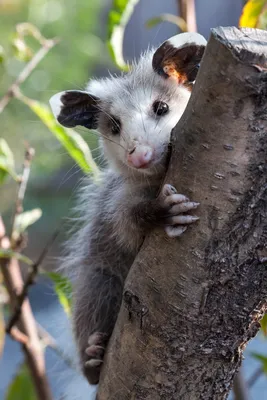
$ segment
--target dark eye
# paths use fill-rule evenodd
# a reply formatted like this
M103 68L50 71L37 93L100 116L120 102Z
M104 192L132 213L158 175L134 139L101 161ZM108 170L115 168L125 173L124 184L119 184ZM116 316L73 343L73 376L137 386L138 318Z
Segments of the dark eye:
M120 120L114 117L112 117L111 120L111 128L112 134L114 134L115 135L120 133L121 128L121 124Z
M160 116L164 115L169 112L169 107L167 103L160 101L155 101L153 104L153 110L156 115Z

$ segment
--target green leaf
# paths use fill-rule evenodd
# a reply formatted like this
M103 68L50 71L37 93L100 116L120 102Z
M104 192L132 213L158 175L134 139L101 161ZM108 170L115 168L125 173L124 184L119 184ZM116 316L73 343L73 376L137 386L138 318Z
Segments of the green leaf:
M20 367L18 372L10 386L9 386L6 397L6 400L37 400L37 398L33 384L32 378L26 365L22 364Z
M265 374L267 374L267 356L265 356L261 354L255 352L251 352L251 356L256 359L260 361L262 365L262 368Z
M67 315L69 316L71 315L72 297L72 286L70 281L65 277L57 273L53 272L49 272L44 274L49 277L53 282L55 291L58 297L59 301Z
M5 139L1 138L0 139L0 155L5 157L7 161L8 164L12 167L14 167L14 157L12 152Z
M5 54L4 49L0 44L0 65L4 63L5 59Z
M58 124L48 106L37 101L21 96L20 99L31 108L31 109L41 120L55 136L59 141L63 145L70 155L76 162L82 170L86 173L92 173L96 179L98 177L99 171L97 166L93 159L89 148L87 144L83 138L78 133L71 129L67 129Z
M260 322L262 331L265 337L266 335L267 337L267 314L265 314L261 320Z
M256 27L260 28L260 26L258 26L259 20L259 18L266 4L266 0L249 0L245 5L243 8L241 16L239 20L239 26L242 27L247 27L256 28Z
M259 17L258 21L257 28L265 30L267 29L267 10L265 9L263 9L263 10Z
M19 261L23 262L28 265L31 266L34 264L32 260L31 260L27 257L19 253L9 249L6 249L0 248L0 258L4 258L9 259L14 258L18 260Z
M33 56L33 52L32 51L20 37L16 35L13 40L11 45L14 53L14 56L19 60L23 62L27 62L30 61Z
M168 22L172 23L176 25L180 28L181 31L186 32L187 30L187 26L186 21L182 18L178 16L170 14L163 14L156 17L149 19L146 23L146 27L148 28L152 28L159 24L160 23L164 22Z
M14 156L5 139L1 138L0 139L0 184L2 184L8 175L8 174L12 176L15 180L18 180L18 177L14 169Z
M133 12L135 7L140 0L113 0L113 4L110 12L108 18L108 40L107 44L112 58L115 63L121 70L125 71L129 71L129 67L126 63L123 56L123 46L124 32L126 27Z
M19 237L27 228L41 218L42 214L42 210L38 208L37 208L30 211L24 212L18 215L16 215L14 225L14 230L12 238L15 239Z

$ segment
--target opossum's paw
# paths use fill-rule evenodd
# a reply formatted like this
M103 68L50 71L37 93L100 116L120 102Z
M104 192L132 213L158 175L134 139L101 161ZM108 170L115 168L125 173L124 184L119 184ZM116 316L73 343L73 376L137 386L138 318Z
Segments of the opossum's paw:
M99 380L100 373L101 367L103 363L103 359L108 339L108 335L104 333L96 332L89 336L88 342L88 346L85 351L84 373L88 380L92 384L97 384Z
M179 236L187 229L187 225L196 222L200 217L184 214L197 208L200 203L195 202L191 202L186 196L177 193L176 189L170 184L165 184L162 189L161 193L159 197L162 208L165 210L165 214L162 215L164 219L165 231L169 237L175 237Z

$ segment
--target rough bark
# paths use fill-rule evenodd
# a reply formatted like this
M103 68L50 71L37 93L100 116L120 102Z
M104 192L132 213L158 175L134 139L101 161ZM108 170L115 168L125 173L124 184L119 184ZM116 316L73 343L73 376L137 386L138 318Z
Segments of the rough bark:
M256 334L260 326L259 321L265 311L267 296L267 127L267 32L258 30L230 28L216 28L212 32L188 107L174 131L172 154L165 181L174 185L180 192L201 203L198 214L201 220L178 239L168 239L162 230L157 230L147 237L132 267L126 282L123 301L118 320L104 362L98 396L99 400L118 400L137 399L221 400L227 397L235 374L239 368L246 343Z

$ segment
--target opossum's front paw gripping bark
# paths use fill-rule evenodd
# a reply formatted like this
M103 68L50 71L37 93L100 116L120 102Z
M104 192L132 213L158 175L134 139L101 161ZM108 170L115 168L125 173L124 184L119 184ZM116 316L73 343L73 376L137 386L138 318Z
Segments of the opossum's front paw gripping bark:
M84 372L88 380L92 384L97 384L99 380L100 372L103 361L106 346L108 338L106 334L100 332L96 332L89 336L88 342L88 346L85 351Z
M191 202L186 196L177 193L176 189L170 184L165 184L162 189L158 199L162 208L162 213L161 217L163 221L165 227L165 231L169 237L175 237L179 236L187 229L187 225L196 222L199 218L195 216L183 214L188 212L197 208L200 203L195 202Z

